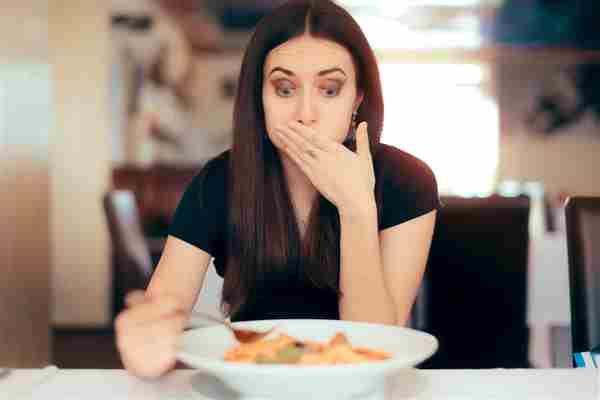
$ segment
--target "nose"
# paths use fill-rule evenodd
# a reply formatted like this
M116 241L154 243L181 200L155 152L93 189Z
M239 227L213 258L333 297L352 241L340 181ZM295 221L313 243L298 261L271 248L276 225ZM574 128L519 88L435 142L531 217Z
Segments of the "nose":
M314 99L312 99L311 94L306 94L301 97L300 103L298 107L297 117L297 121L305 125L311 125L317 120L317 116L318 112Z

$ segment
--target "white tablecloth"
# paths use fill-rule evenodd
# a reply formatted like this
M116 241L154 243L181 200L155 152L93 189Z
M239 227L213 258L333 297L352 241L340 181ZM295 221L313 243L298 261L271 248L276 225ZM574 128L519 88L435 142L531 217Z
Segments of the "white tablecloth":
M598 399L599 370L591 369L513 369L490 369L486 370L410 370L390 378L383 397L387 400L394 399L428 400L439 399L462 400L477 399L512 400L561 399L594 400ZM14 371L7 377L0 379L0 399L55 399L150 400L154 399L191 400L236 400L236 396L209 376L195 370L176 370L157 380L145 380L133 377L123 370L66 370L23 369Z

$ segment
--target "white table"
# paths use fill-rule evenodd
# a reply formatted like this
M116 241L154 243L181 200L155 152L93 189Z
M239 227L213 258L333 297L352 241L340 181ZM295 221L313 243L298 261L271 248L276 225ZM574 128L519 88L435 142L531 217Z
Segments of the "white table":
M485 370L409 370L390 379L385 390L385 399L430 400L434 399L461 400L475 399L514 400L568 399L587 400L598 399L599 370L591 369L489 369ZM133 377L123 370L76 370L23 369L14 371L7 377L0 379L0 399L54 399L151 400L155 399L190 400L236 400L236 396L210 377L194 370L176 370L157 380L145 380Z

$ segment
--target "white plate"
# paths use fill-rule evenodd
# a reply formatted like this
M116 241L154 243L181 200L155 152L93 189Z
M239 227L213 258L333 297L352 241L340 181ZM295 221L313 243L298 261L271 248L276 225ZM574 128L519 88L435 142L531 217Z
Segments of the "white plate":
M361 396L365 397L380 390L384 385L386 376L406 368L410 368L427 359L437 350L438 343L435 337L426 333L406 328L384 325L333 320L267 320L239 322L233 325L252 329L265 330L277 325L278 329L274 334L285 333L301 340L309 339L325 342L332 338L337 332L343 332L353 346L366 347L391 353L392 359L371 363L325 366L267 365L245 364L222 361L226 351L237 344L231 333L223 326L214 326L187 331L183 334L179 345L178 358L185 363L214 375L245 399L314 399L318 398L339 399Z

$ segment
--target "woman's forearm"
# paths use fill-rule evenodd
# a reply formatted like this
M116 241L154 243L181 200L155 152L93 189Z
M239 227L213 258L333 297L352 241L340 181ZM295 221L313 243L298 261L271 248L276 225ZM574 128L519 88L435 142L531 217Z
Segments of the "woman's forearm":
M340 319L347 320L382 323L387 324L396 324L396 314L394 302L385 284L380 252L376 205L374 199L358 208L339 210L341 230L340 247L341 256L340 265L340 289L342 293L339 304Z

